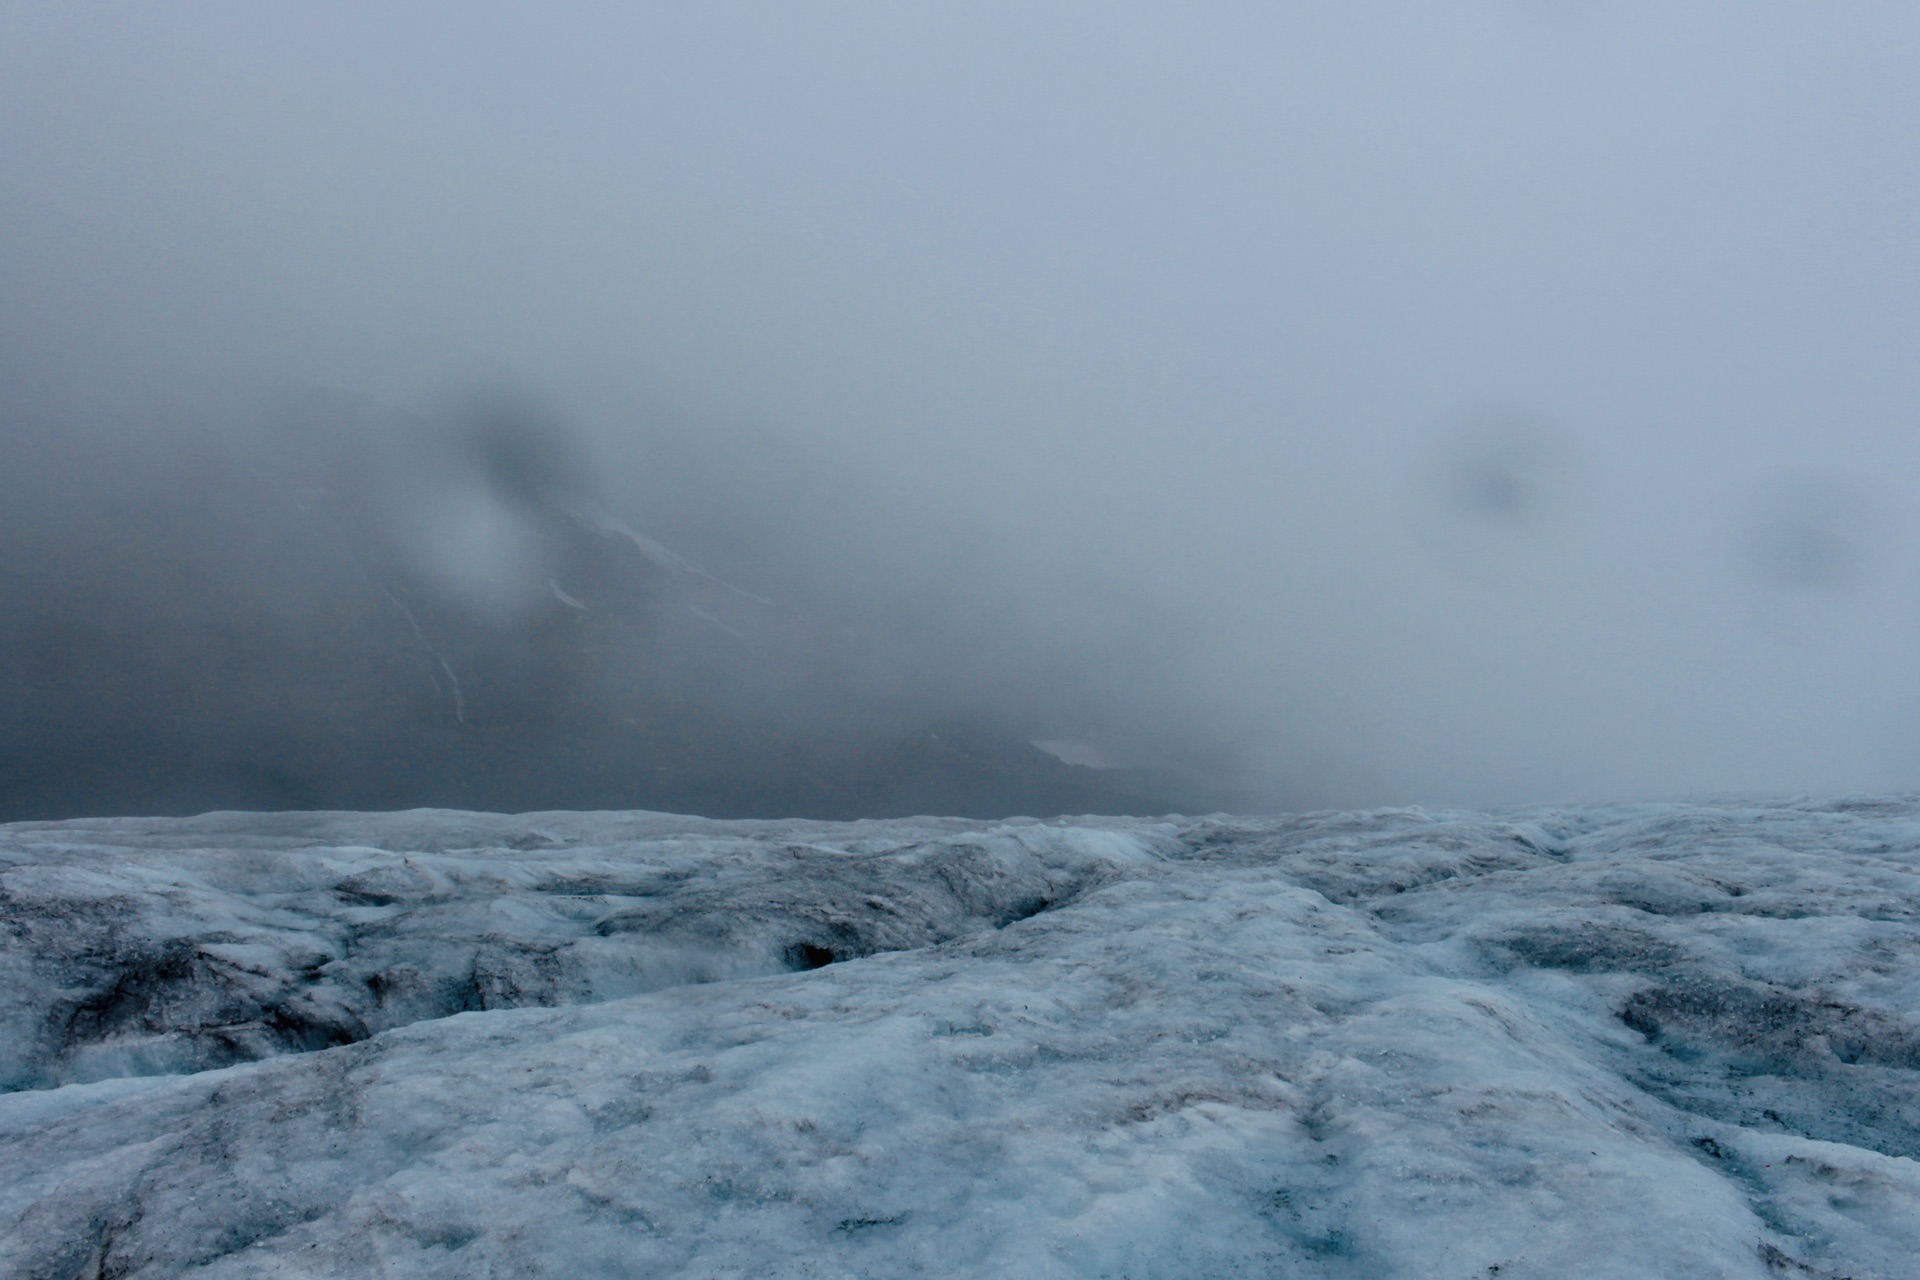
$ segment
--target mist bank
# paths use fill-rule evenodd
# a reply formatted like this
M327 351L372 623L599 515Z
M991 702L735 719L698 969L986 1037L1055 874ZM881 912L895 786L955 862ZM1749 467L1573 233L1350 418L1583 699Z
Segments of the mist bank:
M1040 5L910 14L886 6L642 13L341 5L322 12L17 8L0 17L0 534L6 538L8 784L90 813L104 786L156 810L230 801L171 784L294 755L325 763L213 789L249 804L654 804L714 813L903 811L1467 804L1911 787L1920 769L1920 385L1914 380L1916 19L1902 8L1592 6L1579 14L1502 1L1440 13L1405 4L1372 15ZM866 777L969 733L1008 778L1065 769L1060 791L866 790L844 804L780 785L830 756L836 778ZM687 750L721 790L600 785L602 763ZM1120 775L1133 768L1199 791L1071 799ZM494 733L485 768L439 746ZM673 727L630 757L624 722Z
M1148 730L1130 686L1148 667L1102 683L1099 658L1124 646L1033 632L1020 583L995 600L984 552L841 479L826 515L752 475L679 474L700 501L652 508L596 458L591 442L526 396L466 394L430 417L338 392L276 397L227 422L19 423L7 435L8 560L0 572L7 613L0 627L0 812L6 819L224 809L469 807L494 810L652 808L736 817L1156 811L1230 804L1230 783L1179 757L1179 734ZM1111 744L1132 732L1143 750L1063 760L1091 725ZM747 527L723 546L709 525L719 500ZM897 544L943 548L901 579ZM885 525L893 541L858 546L847 523ZM730 554L706 564L681 553L682 537ZM659 538L617 514L639 503Z

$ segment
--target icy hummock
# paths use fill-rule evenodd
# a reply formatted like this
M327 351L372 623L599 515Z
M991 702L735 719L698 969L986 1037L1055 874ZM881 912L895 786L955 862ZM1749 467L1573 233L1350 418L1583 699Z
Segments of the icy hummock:
M0 826L0 1275L41 1277L596 1276L1447 1277L1913 1277L1920 1247L1920 801L1855 797L1835 802L1157 820L720 822L645 813L223 814Z

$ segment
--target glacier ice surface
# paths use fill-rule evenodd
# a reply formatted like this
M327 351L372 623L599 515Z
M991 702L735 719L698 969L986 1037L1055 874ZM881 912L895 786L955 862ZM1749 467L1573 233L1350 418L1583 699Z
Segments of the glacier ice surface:
M1544 809L1487 814L1400 810L1247 818L721 822L649 813L214 814L192 819L109 819L0 826L0 1276L403 1276L1912 1277L1920 1232L1920 802L1858 796L1840 801Z

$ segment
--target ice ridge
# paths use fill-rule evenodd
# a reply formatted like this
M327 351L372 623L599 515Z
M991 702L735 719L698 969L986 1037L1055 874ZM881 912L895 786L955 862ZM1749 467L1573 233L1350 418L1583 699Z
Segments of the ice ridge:
M1406 810L1241 818L745 823L634 813L217 814L195 819L18 824L0 829L6 1093L0 1104L0 1274L30 1276L1474 1276L1911 1276L1920 1221L1920 802L1859 797L1746 805L1641 805L1481 814Z

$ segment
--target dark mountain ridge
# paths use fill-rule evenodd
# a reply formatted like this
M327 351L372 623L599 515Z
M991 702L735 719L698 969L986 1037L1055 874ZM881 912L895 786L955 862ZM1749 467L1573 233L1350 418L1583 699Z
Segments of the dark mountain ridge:
M99 492L99 468L69 442L38 460L16 449L0 599L0 820L234 809L656 809L732 817L976 816L1217 808L1217 799L1148 772L1072 766L1031 744L1027 728L912 687L877 690L862 670L864 647L836 619L738 587L624 523L602 506L590 463L570 433L527 405L491 402L439 423L345 396L314 396L283 408L270 431L173 437L149 456L118 459L111 492Z

